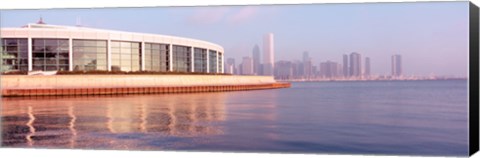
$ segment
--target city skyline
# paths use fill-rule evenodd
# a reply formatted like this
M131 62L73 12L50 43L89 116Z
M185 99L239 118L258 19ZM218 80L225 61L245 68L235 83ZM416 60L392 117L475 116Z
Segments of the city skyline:
M468 12L463 9L468 3L460 2L446 2L442 3L405 3L349 4L277 5L246 6L186 7L134 8L82 9L22 10L2 10L1 27L19 27L29 23L35 23L41 16L47 24L81 26L124 31L152 33L179 36L204 40L220 44L225 48L225 57L241 60L243 56L250 55L255 44L263 45L263 35L270 32L275 35L275 61L296 59L302 60L302 52L308 51L311 59L316 64L328 60L340 62L342 58L341 54L353 52L358 52L372 59L371 68L371 74L391 74L389 58L394 54L402 54L404 61L405 75L440 75L467 76L468 58L468 28L466 24L468 20ZM177 17L168 22L161 20L151 20L153 14L156 19L171 19L172 16ZM316 18L304 18L307 14ZM265 51L261 46L260 55Z
M371 68L371 62L370 57L366 56L362 57L362 54L355 52L348 54L343 54L343 63L326 59L326 61L321 61L317 63L313 62L309 55L308 51L303 51L302 60L279 60L274 63L275 67L273 76L277 79L282 80L304 80L308 81L323 80L388 80L392 79L397 80L436 79L452 78L459 78L455 76L425 76L403 75L403 67L401 58L402 58L400 54L391 55L390 69L392 70L391 74L372 74L370 70ZM231 74L244 75L264 75L254 73L253 66L253 57L244 56L241 63L237 65L234 64L236 59L228 57L225 69L234 69L238 66L239 71ZM252 55L259 52L257 51L255 46ZM231 73L233 71L226 71L227 73ZM262 63L258 64L263 67Z

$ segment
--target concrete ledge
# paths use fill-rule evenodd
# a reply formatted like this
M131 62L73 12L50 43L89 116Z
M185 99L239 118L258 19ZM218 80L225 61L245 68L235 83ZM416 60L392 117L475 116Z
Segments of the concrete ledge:
M116 87L141 87L164 86L195 86L206 85L204 86L213 85L235 85L275 83L275 81L272 76L245 76L201 75L63 75L41 76L10 75L9 75L3 75L1 78L1 87L8 89L15 89L19 88L23 89L54 88L98 88L103 87L107 88Z
M6 97L21 96L39 96L62 95L98 95L121 94L140 94L163 93L182 93L205 92L231 91L282 88L290 87L290 83L278 83L270 76L232 76L198 75L68 75L38 76L7 75L1 76L2 96Z
M103 95L126 94L146 94L169 93L184 93L207 92L236 91L247 90L273 89L278 88L286 88L290 87L290 83L273 83L269 84L242 85L203 86L187 86L165 87L125 87L103 88L72 88L58 89L54 88L44 89L2 89L2 97L11 97L34 96L50 96L73 95Z

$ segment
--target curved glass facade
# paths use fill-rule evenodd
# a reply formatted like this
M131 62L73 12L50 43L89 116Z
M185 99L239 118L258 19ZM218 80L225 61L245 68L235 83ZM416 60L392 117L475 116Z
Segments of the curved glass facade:
M209 53L209 72L212 73L216 73L217 71L217 62L218 58L217 56L217 52L213 50L210 50Z
M167 44L163 44L145 43L145 56L144 60L145 64L145 70L150 71L157 71L164 72L169 70L169 45Z
M74 71L83 70L107 70L107 41L105 40L73 40L73 69Z
M223 62L222 56L223 58L223 56L221 52L218 52L218 64L217 69L218 67L218 72L222 72L223 66L222 62Z
M142 42L136 41L119 41L104 39L47 38L31 38L31 44L28 38L3 38L0 40L1 54L1 72L14 71L30 71L34 70L47 71L90 71L94 70L117 71L151 71L164 72L168 71L181 72L194 72L213 73L222 72L223 53L216 50L208 49L208 45L204 48L185 45L176 45L165 43L151 43L145 42L142 50ZM142 55L145 56L142 61ZM141 67L143 62L144 68Z
M33 70L52 71L56 70L60 70L69 71L69 43L68 39L37 39L33 38L32 41L32 58Z
M207 72L207 51L206 49L198 48L194 48L194 71L197 72Z
M12 39L1 39L1 44L0 42L1 50L1 67L2 65L1 70L2 72L15 70L26 71L28 70L28 39L26 38L14 38Z
M173 45L172 58L173 65L172 70L175 72L191 72L191 50L192 52L191 47L177 45Z
M141 62L141 50L140 43L138 42L115 41L111 41L111 70L114 71L138 71L140 70Z

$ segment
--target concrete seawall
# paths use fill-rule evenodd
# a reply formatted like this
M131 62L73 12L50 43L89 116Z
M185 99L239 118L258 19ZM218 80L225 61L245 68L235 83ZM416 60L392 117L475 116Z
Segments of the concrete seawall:
M32 96L55 95L93 95L116 94L138 94L161 93L180 93L225 91L248 90L282 88L290 87L290 83L279 83L269 76L234 76L212 75L64 75L42 76L6 75L1 76L2 96L6 97L17 96Z

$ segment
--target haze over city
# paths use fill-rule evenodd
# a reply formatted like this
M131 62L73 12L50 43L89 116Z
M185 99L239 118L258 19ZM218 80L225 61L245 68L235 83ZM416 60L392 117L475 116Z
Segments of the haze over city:
M41 16L46 23L56 25L81 25L87 27L181 36L209 41L222 45L225 49L225 58L235 58L239 64L244 56L251 56L253 47L258 44L263 58L263 35L272 32L275 36L274 41L275 61L286 60L302 60L302 53L308 51L314 65L318 66L322 62L329 60L341 63L343 54L358 52L364 57L369 57L371 61L371 74L391 74L391 56L395 54L401 54L403 61L403 71L405 75L450 75L462 77L466 77L468 68L468 10L463 10L467 3L453 2L441 3L399 3L353 4L290 5L242 6L203 7L122 8L98 9L64 9L42 10L1 10L1 27L19 27L29 23L35 23Z

